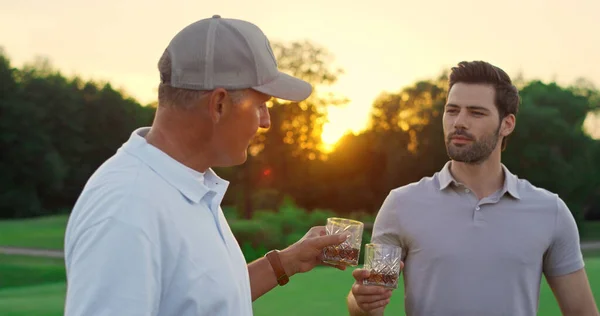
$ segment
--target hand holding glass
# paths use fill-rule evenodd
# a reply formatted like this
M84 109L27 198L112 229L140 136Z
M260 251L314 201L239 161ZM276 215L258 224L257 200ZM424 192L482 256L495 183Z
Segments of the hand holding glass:
M323 249L323 262L334 265L357 266L362 239L364 223L354 220L339 218L328 218L327 220L326 231L327 235L350 233L347 239L339 245L327 247Z
M398 285L398 280L400 273L402 248L392 245L370 243L365 246L364 268L370 272L369 277L363 280L363 285L374 285L381 286L392 289L396 289Z

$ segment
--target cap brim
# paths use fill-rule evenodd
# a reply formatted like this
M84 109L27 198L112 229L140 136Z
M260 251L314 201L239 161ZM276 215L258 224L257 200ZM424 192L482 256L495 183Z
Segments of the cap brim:
M252 89L277 98L285 100L298 102L307 99L312 92L312 86L308 83L302 80L281 72L280 71L278 77L272 81L266 84L260 86L252 87Z

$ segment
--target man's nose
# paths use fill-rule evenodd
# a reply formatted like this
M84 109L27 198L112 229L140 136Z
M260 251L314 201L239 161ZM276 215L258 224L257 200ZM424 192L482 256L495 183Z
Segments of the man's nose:
M259 127L266 129L270 128L271 124L270 118L270 114L267 106L265 104L261 110Z
M456 117L454 123L454 128L459 129L468 129L468 122L467 113L464 111L460 111L458 115Z

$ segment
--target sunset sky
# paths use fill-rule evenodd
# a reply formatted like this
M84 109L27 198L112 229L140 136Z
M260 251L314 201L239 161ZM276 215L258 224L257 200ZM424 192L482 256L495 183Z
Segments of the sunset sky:
M512 75L522 72L526 79L556 80L562 84L569 84L579 77L586 77L600 88L600 28L598 20L600 2L589 0L560 1L554 0L510 0L499 2L487 2L468 0L442 1L351 1L333 0L278 1L270 0L238 1L229 0L205 1L106 0L102 1L60 0L0 0L0 44L16 67L38 56L50 58L53 65L67 75L77 74L85 79L104 80L125 91L144 104L155 101L157 78L156 62L172 37L183 27L197 20L217 14L223 17L245 19L257 24L272 41L288 41L308 39L328 49L335 58L335 64L346 71L332 90L352 100L346 107L332 111L324 136L325 141L333 142L347 130L357 131L364 127L373 100L383 91L395 91L420 79L432 78L461 60L486 60L499 66ZM596 136L600 138L600 123L596 123Z

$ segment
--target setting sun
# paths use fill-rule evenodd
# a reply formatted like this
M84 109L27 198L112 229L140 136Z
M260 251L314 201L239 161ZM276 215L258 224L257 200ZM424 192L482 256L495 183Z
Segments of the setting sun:
M345 127L330 123L326 123L323 128L321 136L322 142L323 140L324 150L328 152L332 151L335 147L336 144L343 135L349 130Z
M345 134L354 132L355 133L359 132L364 129L367 115L365 115L363 110L356 108L356 103L352 103L346 107L330 107L328 110L328 121L324 124L321 136L325 151L329 152L333 150L338 142Z

